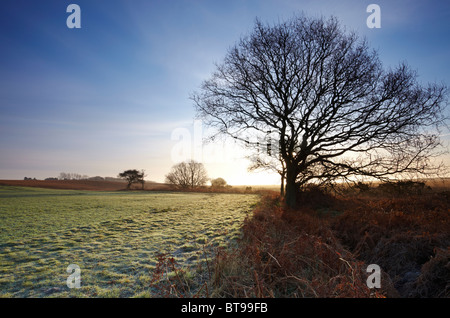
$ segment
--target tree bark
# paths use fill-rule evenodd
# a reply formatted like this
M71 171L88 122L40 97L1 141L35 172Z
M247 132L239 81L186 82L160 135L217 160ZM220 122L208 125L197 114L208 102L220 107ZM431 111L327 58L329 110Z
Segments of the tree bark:
M286 173L286 177L285 182L286 180L285 195L285 201L288 207L293 208L297 207L297 202L299 190L296 184L296 181L297 175L293 166L287 166Z

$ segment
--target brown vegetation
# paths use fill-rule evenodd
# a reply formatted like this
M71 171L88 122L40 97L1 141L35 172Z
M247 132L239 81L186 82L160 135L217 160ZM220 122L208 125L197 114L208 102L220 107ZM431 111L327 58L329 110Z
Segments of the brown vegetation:
M355 256L367 263L375 263L381 266L391 277L399 293L406 297L450 297L450 219L449 198L446 193L431 193L424 195L411 195L398 198L383 198L360 200L355 205L349 205L345 212L334 221L332 227L339 239L353 252Z
M0 185L9 186L32 187L55 189L77 190L100 191L117 191L126 190L127 186L127 182L124 180L117 181L95 180L38 180L29 179L25 180L0 180ZM204 186L193 188L180 188L169 184L146 181L145 183L144 190L149 191L166 191L189 192L216 193L247 193L263 194L271 192L278 187L275 186L232 186L228 185L224 187L218 187ZM134 184L129 188L132 190L142 190L142 186L139 184Z
M34 187L54 189L86 190L99 191L114 191L126 189L127 183L126 181L107 181L85 180L0 180L0 185L13 186ZM169 189L168 185L157 183L147 182L145 185L145 190L165 190ZM130 189L141 189L141 185L133 185Z
M277 194L265 196L254 212L253 217L247 219L243 228L244 235L237 250L218 253L214 281L217 295L228 297L450 297L450 220L449 197L442 193L435 193L424 195L410 195L401 198L371 197L358 194L342 196L332 196L315 189L301 197L301 208L294 210L285 208ZM366 282L369 275L366 271L368 264L377 264L382 268L381 289L368 289Z

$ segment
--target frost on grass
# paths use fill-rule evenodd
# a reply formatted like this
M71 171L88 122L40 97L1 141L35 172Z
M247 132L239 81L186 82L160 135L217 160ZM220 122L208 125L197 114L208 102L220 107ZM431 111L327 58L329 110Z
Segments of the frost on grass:
M1 271L0 296L7 297L137 297L154 296L150 283L153 272L158 263L157 256L163 253L170 256L183 271L194 273L208 254L207 247L227 246L239 233L242 222L258 199L256 195L189 193L138 193L94 192L49 190L24 192L19 188L14 191L1 189L0 215L2 219L0 235L0 264ZM81 269L81 289L69 289L66 284L67 276L66 268L70 264L78 264Z

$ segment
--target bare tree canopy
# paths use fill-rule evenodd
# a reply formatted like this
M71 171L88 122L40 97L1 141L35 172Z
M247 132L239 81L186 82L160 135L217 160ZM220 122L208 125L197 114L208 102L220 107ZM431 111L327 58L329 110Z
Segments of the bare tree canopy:
M445 85L431 84L421 85L417 79L417 75L405 62L392 69L384 69L376 51L370 49L366 41L353 33L344 31L336 18L311 18L299 16L288 21L271 26L257 20L253 31L230 49L222 63L217 66L211 78L203 82L201 89L192 96L198 116L207 125L216 129L218 135L225 135L243 140L251 136L261 139L269 133L276 142L272 151L258 155L255 167L268 167L279 172L286 184L285 198L289 206L295 206L299 189L310 182L328 182L360 176L366 176L383 179L406 173L427 173L437 172L430 159L437 154L440 146L439 128L444 122L443 110L447 103L447 89ZM274 158L279 164L274 169Z
M183 188L193 188L205 185L208 180L207 172L202 163L197 162L192 160L186 162L182 162L173 166L171 170L166 176L166 183L174 185Z

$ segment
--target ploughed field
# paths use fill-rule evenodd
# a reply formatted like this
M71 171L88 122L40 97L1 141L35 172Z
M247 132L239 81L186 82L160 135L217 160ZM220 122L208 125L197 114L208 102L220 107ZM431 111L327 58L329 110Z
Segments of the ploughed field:
M259 200L259 196L252 194L193 193L129 191L124 192L45 189L28 187L0 186L0 297L151 297L159 295L155 290L154 273L155 268L161 268L161 260L173 258L172 263L182 268L186 279L196 280L206 276L203 271L215 248L230 246L241 233L242 222ZM67 281L75 272L66 270L72 263L80 267L80 288L68 288ZM196 284L201 287L201 280Z

